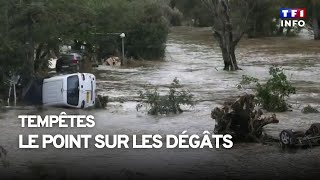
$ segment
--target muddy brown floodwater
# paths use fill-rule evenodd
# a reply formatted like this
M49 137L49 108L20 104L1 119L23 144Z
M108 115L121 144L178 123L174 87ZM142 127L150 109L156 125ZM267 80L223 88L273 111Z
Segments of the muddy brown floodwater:
M210 117L210 111L216 106L242 93L235 87L243 75L249 75L263 79L267 79L269 66L278 65L283 67L293 83L297 88L297 94L290 97L289 101L293 107L293 112L277 113L280 123L266 126L265 131L276 138L282 129L306 129L314 122L320 122L319 114L301 114L301 108L309 104L316 106L320 106L320 49L319 42L314 41L308 37L283 38L243 39L237 49L237 58L243 71L231 72L222 71L223 65L220 50L215 44L208 28L190 28L182 27L173 29L168 38L165 62L146 62L143 66L127 68L99 67L96 72L99 94L109 95L111 100L106 110L92 110L88 111L53 108L38 110L32 107L3 111L0 115L0 144L8 150L8 159L11 165L7 168L0 167L0 173L2 177L14 177L30 173L30 167L36 167L54 176L81 177L117 177L142 179L179 177L189 179L207 179L215 177L226 178L240 178L238 179L276 177L284 179L288 177L302 178L320 175L320 147L311 149L299 149L292 151L281 151L278 145L268 145L244 143L235 145L231 150L219 149L155 149L151 150L131 149L69 149L58 150L53 148L33 150L23 150L18 148L18 134L125 134L129 135L136 134L179 134L185 130L190 134L200 134L206 130L213 132L215 122ZM157 117L148 115L144 112L136 112L137 94L147 83L157 86L162 93L176 76L182 84L194 94L198 103L195 107L187 108L183 114ZM95 116L96 124L95 128L83 129L72 128L66 129L59 128L45 129L21 128L17 115L22 114L59 114L63 111L72 114L91 114Z

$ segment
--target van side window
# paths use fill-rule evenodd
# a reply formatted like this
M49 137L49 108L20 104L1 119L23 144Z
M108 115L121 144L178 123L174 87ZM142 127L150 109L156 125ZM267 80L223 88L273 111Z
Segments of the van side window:
M67 102L69 105L78 106L79 100L79 80L78 75L74 75L67 78Z

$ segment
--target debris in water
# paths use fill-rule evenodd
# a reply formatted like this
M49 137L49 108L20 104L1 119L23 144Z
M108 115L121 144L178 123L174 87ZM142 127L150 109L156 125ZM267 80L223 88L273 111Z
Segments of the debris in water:
M268 124L274 123L278 123L279 121L274 114L268 117L262 117L263 113L261 109L255 110L254 95L250 94L246 94L238 98L235 102L229 103L225 103L222 108L217 107L211 111L211 118L216 120L215 133L223 134L227 133L233 135L234 139L248 139L260 142L259 138L261 137L264 126Z
M306 132L301 131L297 131L290 129L281 131L280 135L280 143L282 148L289 147L306 146L310 146L310 147L318 145L320 145L320 123L313 123L310 127Z
M311 113L319 113L319 112L316 108L311 106L312 105L309 105L307 106L302 109L302 113L306 113L304 114Z

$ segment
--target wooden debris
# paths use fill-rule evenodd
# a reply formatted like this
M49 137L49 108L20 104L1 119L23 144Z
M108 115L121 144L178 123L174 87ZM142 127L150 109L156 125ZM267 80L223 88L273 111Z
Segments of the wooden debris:
M245 94L239 98L234 102L230 103L226 103L221 107L217 107L212 110L211 114L211 118L216 120L215 133L224 134L232 134L235 139L251 139L257 141L261 137L264 126L268 124L274 123L278 123L279 121L274 114L268 117L263 116L263 113L261 109L256 110L255 108L256 106L254 102L254 95L250 94Z
M121 59L118 57L112 56L114 57L111 57L105 60L105 65L114 66L121 66Z

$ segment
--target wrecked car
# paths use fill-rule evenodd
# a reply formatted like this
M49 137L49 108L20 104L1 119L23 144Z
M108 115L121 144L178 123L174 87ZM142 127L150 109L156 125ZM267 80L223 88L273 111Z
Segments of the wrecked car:
M313 123L307 131L297 131L290 129L281 131L280 135L280 143L282 147L286 147L305 146L313 146L320 145L320 123Z

